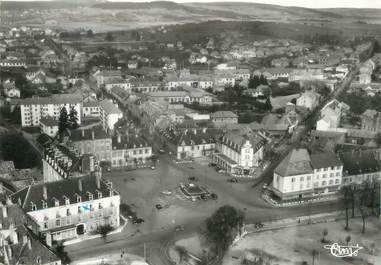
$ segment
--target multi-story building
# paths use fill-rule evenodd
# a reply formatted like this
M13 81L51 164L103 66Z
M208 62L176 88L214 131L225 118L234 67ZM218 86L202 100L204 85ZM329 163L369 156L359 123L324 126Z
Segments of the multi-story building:
M50 145L44 149L43 160L42 158L43 166L43 174L44 182L52 182L70 178L84 176L82 175L93 173L98 173L98 167L97 160L94 155L90 154L79 155L77 150L73 147L69 147L64 145Z
M132 135L122 135L118 134L112 138L112 161L111 165L114 167L131 166L129 165L137 166L146 164L152 156L152 147L140 136L134 134Z
M282 200L301 198L332 194L338 191L342 181L342 172L343 166L339 158L333 153L323 153L310 155L306 149L293 149L274 170L272 188L273 192Z
M258 167L263 159L263 152L266 141L261 135L253 131L244 131L239 130L231 130L224 134L221 140L217 145L217 152L213 153L213 161L218 165L229 173L244 175L250 176L254 169Z
M370 150L364 150L366 151L360 149L359 151L354 151L338 153L343 164L343 185L357 185L361 184L366 181L372 182L381 181L381 168L380 161L377 160L374 152Z
M115 228L120 227L119 214L120 196L118 192L112 187L112 183L107 183L98 176L91 175L81 177L29 186L13 194L11 197L12 202L21 206L24 211L37 222L39 233L45 240L46 244L50 246L55 242L73 239L86 235L96 233L101 226L109 225Z
M51 137L55 137L57 135L58 131L58 121L49 116L45 116L40 119L40 126L41 132L46 134Z
M112 79L117 78L121 78L122 76L122 75L121 71L117 70L104 70L102 71L98 71L92 75L94 76L92 77L96 78L98 88L99 88L105 84L107 82Z
M381 131L381 112L375 111L377 110L367 109L361 116L361 129L363 130L377 132Z
M210 114L210 119L213 123L217 125L232 124L237 124L238 122L238 115L230 111L218 111Z
M187 75L173 76L167 76L166 79L167 85L169 89L174 89L174 88L187 86L197 88L203 89L212 88L214 83L212 77L208 75L197 75L185 74Z
M111 161L111 142L112 144L111 138L103 128L99 127L93 127L89 129L82 129L72 130L70 134L70 140L74 147L78 150L81 155L86 154L92 154L96 156L99 161Z
M308 90L309 91L305 91L296 101L296 105L299 106L304 107L311 111L317 107L320 101L320 95L314 91Z
M157 91L161 88L165 86L163 84L159 79L147 78L143 78L141 79L132 79L131 82L131 89L133 92L142 93L147 93Z
M200 104L210 104L212 101L212 95L208 93L201 89L194 88L188 87L184 87L183 90L177 91L159 91L148 93L148 97L153 100L158 101L165 101L171 103L186 103L190 104L194 102L196 102Z
M129 93L131 92L131 83L123 78L121 77L113 77L115 78L110 78L104 81L104 86L107 92L110 92L112 88L117 87Z
M100 109L99 102L97 101L89 101L83 103L82 113L83 117L88 117L86 118L93 117L100 117Z
M71 94L56 94L49 97L44 97L28 98L20 100L16 100L10 103L15 103L20 105L21 113L21 123L23 127L30 126L40 126L40 121L42 117L49 116L58 121L61 109L65 107L68 113L72 107L74 108L78 114L78 124L81 124L81 98L75 95Z
M102 126L103 126L104 130L108 131L109 130L114 130L114 126L117 121L123 117L123 113L111 100L105 99L99 103L99 107Z

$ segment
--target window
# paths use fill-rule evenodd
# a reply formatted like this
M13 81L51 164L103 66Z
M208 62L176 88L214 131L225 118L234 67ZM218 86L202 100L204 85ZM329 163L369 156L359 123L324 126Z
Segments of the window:
M303 182L304 181L304 177L300 177L300 181Z
M333 180L331 180L333 179L329 180L329 185L333 185Z
M77 195L77 203L81 202L81 196Z
M333 178L334 177L334 173L330 173L330 178Z
M335 184L339 184L339 179L336 179L335 182Z
M61 220L60 219L56 219L56 226L60 226L61 224Z
M293 178L292 177L291 182L295 182L295 178Z
M44 229L47 229L48 227L48 223L46 222L44 222Z
M72 215L70 213L70 209L66 209L66 215L68 216Z
M327 174L323 174L323 178L326 178L327 176Z
M340 176L341 174L341 172L336 172L336 176Z
M323 181L322 184L322 186L326 186L326 181Z
M311 180L311 176L307 176L307 179L308 181Z

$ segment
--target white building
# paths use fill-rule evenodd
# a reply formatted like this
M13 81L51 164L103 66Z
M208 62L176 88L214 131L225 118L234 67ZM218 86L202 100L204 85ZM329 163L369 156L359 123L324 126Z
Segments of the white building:
M81 124L81 98L77 96L70 94L55 94L49 97L42 97L28 98L20 100L15 102L19 102L20 107L21 111L21 123L23 127L30 126L40 126L40 121L42 117L49 116L57 120L59 119L60 111L64 106L69 114L71 108L74 108L78 114L78 124Z
M250 175L256 167L258 167L263 159L263 151L266 140L262 136L255 132L251 131L247 132L243 132L239 130L231 130L223 136L221 142L217 146L218 153L213 153L213 161L222 168L226 170L230 173L245 175Z
M319 103L320 99L320 95L314 91L308 90L309 91L305 91L296 101L296 105L299 106L304 107L311 111L317 107Z
M20 205L26 213L36 221L39 226L39 232L49 247L54 242L79 238L83 235L90 235L97 232L100 227L105 225L109 225L115 228L119 227L120 223L119 211L120 199L119 193L113 189L112 183L107 183L96 176L85 176L78 178L72 178L65 180L29 186L17 192L11 196L12 202Z
M335 99L325 105L322 109L320 113L320 119L317 121L316 130L323 131L336 131L339 129L341 118L344 113L349 110L349 106L346 104L342 102L340 102Z
M104 130L108 131L109 130L114 130L114 126L117 121L123 117L123 113L111 100L105 99L99 103L99 107L102 126L103 126Z
M82 113L83 117L100 117L100 109L99 102L97 101L90 101L88 102L84 102L83 104Z
M332 194L337 192L342 182L342 174L343 166L339 158L333 153L323 153L310 155L306 149L293 149L274 170L272 191L283 200L298 198L311 197L315 196Z
M41 132L46 134L51 137L55 137L57 135L59 127L58 126L58 121L49 116L45 116L40 119L40 124Z

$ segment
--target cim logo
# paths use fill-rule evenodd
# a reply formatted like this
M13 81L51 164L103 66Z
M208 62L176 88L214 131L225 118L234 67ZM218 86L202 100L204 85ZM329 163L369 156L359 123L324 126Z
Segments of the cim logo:
M324 247L325 249L329 249L332 255L339 258L346 257L350 257L357 256L359 251L360 250L364 248L362 247L357 244L354 246L341 246L337 243L335 243L331 245L325 245Z
M86 204L82 205L81 206L85 212L90 212L91 210L90 205Z

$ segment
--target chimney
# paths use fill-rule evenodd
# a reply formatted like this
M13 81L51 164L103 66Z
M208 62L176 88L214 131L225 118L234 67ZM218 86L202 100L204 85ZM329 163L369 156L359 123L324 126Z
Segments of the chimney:
M82 138L86 137L85 136L85 132L82 128L81 130Z
M118 132L117 138L117 142L120 143L121 143L121 136Z
M96 181L96 186L99 191L100 187L100 176L98 175L97 174L95 179Z
M82 191L82 180L80 179L78 179L78 187L79 191L83 192Z
M93 129L92 131L92 140L96 139L95 138L95 133Z
M43 185L43 197L45 201L46 201L48 197L47 194L47 189L46 185Z
M3 218L7 218L8 216L8 210L6 205L2 205L1 209L2 207L2 214Z

